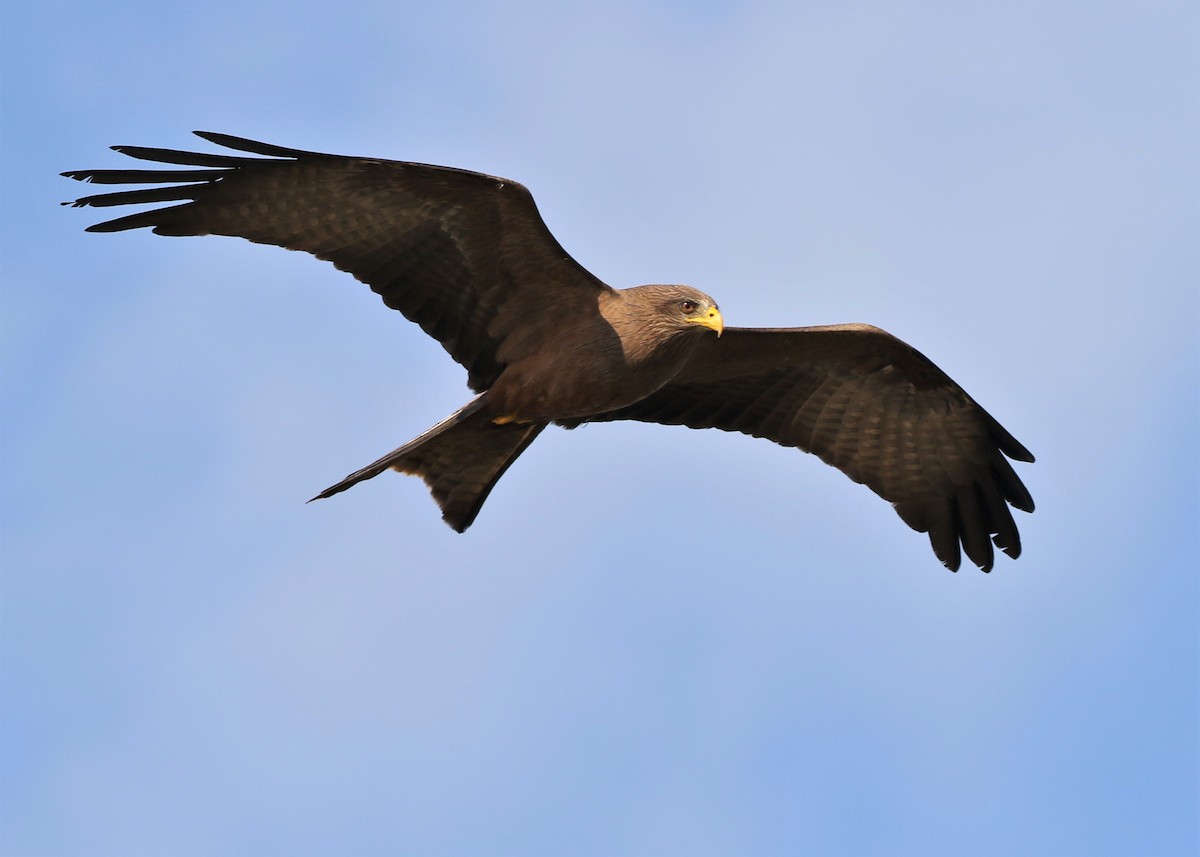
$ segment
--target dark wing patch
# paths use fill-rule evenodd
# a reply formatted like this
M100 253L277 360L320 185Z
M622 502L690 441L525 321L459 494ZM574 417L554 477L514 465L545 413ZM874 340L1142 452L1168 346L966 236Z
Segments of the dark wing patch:
M1032 454L932 362L892 335L866 324L793 329L727 329L721 338L705 338L688 367L671 383L639 403L591 418L595 421L627 419L740 432L809 451L891 502L902 519L915 530L928 533L935 554L952 571L960 567L960 550L986 572L993 566L993 544L1015 559L1021 552L1020 537L1008 505L1030 513L1035 503L1007 460L1034 461Z
M453 168L305 152L213 133L196 132L207 141L264 157L206 154L154 148L119 146L113 149L134 158L188 167L175 170L79 170L62 175L100 184L167 184L171 186L97 194L76 199L73 205L101 207L186 200L183 204L136 213L91 226L89 231L109 232L146 227L161 235L225 235L312 253L368 284L391 307L417 323L467 369L469 383L477 392L491 386L505 365L551 342L558 324L608 289L563 251L544 224L527 189L516 182Z

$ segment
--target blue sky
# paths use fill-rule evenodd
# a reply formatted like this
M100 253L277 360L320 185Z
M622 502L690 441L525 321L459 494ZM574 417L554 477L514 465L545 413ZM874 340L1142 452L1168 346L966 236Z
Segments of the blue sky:
M293 3L7 4L3 14L2 521L0 844L11 855L1012 855L1188 855L1197 854L1197 449L1200 96L1196 4L1178 3ZM308 258L232 240L83 234L96 213L58 207L81 190L59 171L123 165L107 145L203 146L189 130L218 130L295 147L464 166L524 181L562 245L610 285L687 281L716 296L730 325L874 322L917 346L959 381L1039 457L1019 469L1039 507L1020 519L1026 555L987 574L945 571L884 503L813 458L744 437L631 424L546 432L505 478L467 535L445 527L420 481L387 474L334 499L305 506L307 497L423 430L467 400L463 373L433 342L348 277Z

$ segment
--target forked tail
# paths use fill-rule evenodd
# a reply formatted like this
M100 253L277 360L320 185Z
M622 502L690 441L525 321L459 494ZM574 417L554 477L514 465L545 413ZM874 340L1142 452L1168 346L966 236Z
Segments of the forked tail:
M494 424L483 408L483 399L481 395L421 435L317 495L313 500L327 498L388 469L419 476L425 481L442 511L444 520L456 531L462 532L470 526L493 487L507 469L544 428L545 424Z

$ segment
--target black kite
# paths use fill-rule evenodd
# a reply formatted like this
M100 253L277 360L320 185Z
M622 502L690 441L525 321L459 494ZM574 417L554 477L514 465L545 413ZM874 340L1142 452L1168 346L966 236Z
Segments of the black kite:
M1020 556L1020 538L1008 506L1031 512L1035 504L1006 457L1031 463L1033 456L946 374L913 348L880 329L862 324L783 329L725 328L714 299L688 286L652 285L616 291L571 259L546 228L527 189L516 182L459 169L294 150L220 134L196 132L207 141L262 158L124 146L113 148L130 157L185 167L166 170L81 170L63 175L100 184L158 184L163 186L82 197L73 205L101 207L186 200L183 204L134 213L89 228L102 233L150 226L159 235L227 235L310 253L352 274L442 344L465 369L477 398L427 432L318 495L326 498L389 468L423 477L451 528L466 530L501 475L550 422L563 426L627 419L741 432L811 452L891 502L909 527L928 534L936 556L953 571L960 565L960 547L985 572L993 567L993 543L1011 557Z

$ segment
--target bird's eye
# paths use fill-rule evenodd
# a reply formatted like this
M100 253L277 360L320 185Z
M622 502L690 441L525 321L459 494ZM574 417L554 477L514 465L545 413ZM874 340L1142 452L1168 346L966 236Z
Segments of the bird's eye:
M698 306L696 302L689 299L685 299L680 302L680 306L683 312L689 314L695 312Z

